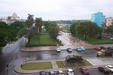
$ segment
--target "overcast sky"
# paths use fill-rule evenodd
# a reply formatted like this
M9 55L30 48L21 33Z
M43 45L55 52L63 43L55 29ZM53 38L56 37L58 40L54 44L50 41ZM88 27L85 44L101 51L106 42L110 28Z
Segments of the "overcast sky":
M47 20L75 20L85 19L89 19L91 18L91 14L95 13L99 11L103 12L106 17L113 17L113 0L0 0L0 17L6 17L12 15L13 12L18 13L16 14L22 18L26 18L28 13L32 14L36 17L42 17L42 19Z

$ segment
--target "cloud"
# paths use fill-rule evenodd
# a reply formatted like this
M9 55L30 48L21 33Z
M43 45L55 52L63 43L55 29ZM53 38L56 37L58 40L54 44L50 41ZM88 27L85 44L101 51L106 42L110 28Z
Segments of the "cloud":
M101 11L106 15L104 16L111 17L109 16L113 17L112 13L113 11L113 1L111 0L0 0L0 17L11 15L14 12L16 12L20 17L25 18L26 18L28 13L34 14L37 17L41 17L45 20L49 20L64 19L90 19L91 15L92 14L96 12Z

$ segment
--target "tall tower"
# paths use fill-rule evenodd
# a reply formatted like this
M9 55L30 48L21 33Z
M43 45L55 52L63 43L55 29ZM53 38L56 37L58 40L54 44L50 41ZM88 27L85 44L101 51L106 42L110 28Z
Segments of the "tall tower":
M93 14L91 17L91 21L96 23L99 27L102 27L105 22L105 17L102 12L100 12Z

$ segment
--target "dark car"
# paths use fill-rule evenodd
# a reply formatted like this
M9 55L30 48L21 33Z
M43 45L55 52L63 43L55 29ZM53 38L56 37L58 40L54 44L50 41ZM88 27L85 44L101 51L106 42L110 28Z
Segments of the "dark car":
M40 71L40 75L46 75L46 72L44 71Z
M102 67L98 67L98 69L100 72L104 72L105 74L109 74L111 72L106 68Z
M102 49L106 49L106 47L102 46L99 47Z
M85 75L89 75L89 73L88 68L83 67L79 69L81 73L83 73Z
M55 72L54 71L50 71L49 74L50 75L55 75Z
M72 49L70 48L65 49L68 51L66 52L72 52Z
M111 46L107 47L108 50L113 50L113 47Z

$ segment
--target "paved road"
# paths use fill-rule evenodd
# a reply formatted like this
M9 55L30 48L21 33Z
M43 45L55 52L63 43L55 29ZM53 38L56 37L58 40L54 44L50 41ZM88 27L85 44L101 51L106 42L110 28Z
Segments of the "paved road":
M14 66L22 61L20 61L21 59L21 58L19 54L20 54L20 51L21 47L22 47L26 44L27 40L27 39L23 37L17 40L17 41L10 44L8 44L4 47L2 51L4 52L2 53L4 54L0 55L1 60L0 58L0 70L3 72L0 72L0 75L16 75L14 71L12 70L14 70Z
M113 75L113 73L108 74L104 74L104 73L99 71L96 69L89 69L89 71L90 75ZM77 73L76 71L76 75L84 75L82 73L78 71Z

